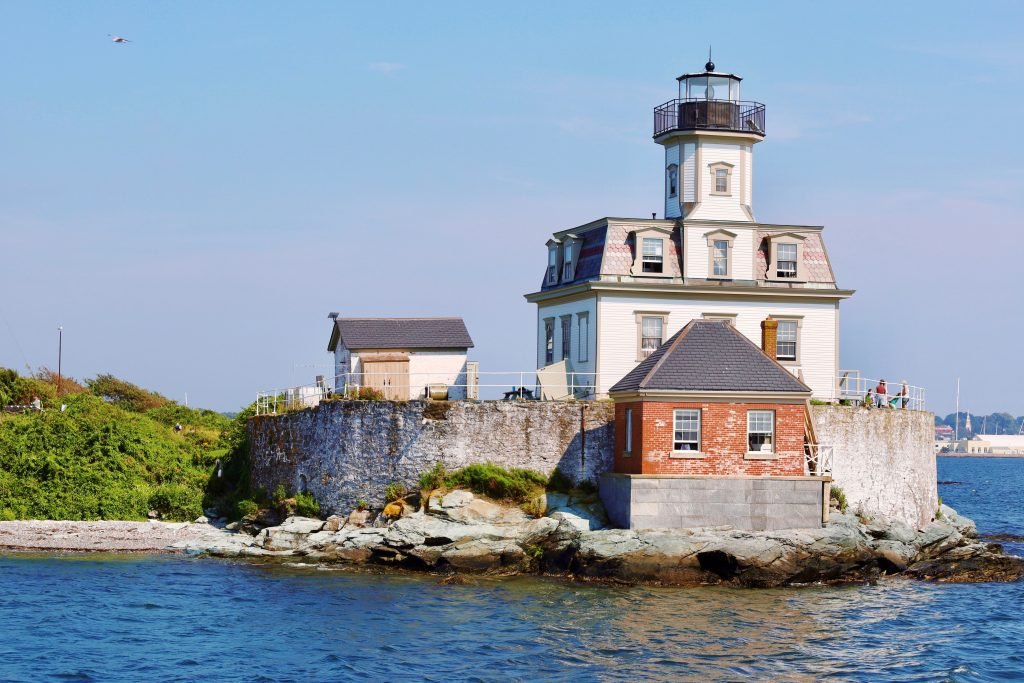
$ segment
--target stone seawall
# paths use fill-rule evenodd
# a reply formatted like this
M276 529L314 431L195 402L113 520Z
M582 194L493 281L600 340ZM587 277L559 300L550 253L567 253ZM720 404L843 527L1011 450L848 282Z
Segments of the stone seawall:
M260 416L249 421L249 434L252 446L252 485L272 492L281 483L289 492L309 490L321 504L323 513L348 513L360 498L375 506L383 505L384 487L391 482L401 482L413 489L419 473L442 461L449 470L484 461L548 473L557 468L575 482L597 482L600 475L611 469L614 439L613 406L607 402L450 402L330 401L313 408L280 415Z
M833 477L835 484L842 488L851 510L861 509L880 513L921 529L932 519L938 505L936 458L934 451L934 416L931 412L838 406L812 406L813 415L819 443L834 446Z

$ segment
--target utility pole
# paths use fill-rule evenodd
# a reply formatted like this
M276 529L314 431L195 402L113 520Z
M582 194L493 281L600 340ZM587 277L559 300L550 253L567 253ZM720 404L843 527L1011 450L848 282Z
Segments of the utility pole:
M58 358L57 396L61 396L62 382L61 368L62 364L62 333L63 327L58 325L59 339Z

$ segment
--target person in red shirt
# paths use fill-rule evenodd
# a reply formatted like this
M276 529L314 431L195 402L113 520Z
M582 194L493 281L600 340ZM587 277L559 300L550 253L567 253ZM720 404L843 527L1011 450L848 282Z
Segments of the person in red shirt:
M886 405L887 395L887 388L885 380L881 379L878 385L876 386L875 391L876 407L883 407Z

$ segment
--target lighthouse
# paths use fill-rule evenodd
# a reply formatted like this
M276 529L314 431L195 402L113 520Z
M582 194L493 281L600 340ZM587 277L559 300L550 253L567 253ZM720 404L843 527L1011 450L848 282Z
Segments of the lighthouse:
M678 97L654 108L654 140L665 149L664 218L720 220L751 222L755 220L752 207L752 147L765 138L765 106L760 103L741 100L741 77L730 73L718 72L713 62L708 61L703 72L684 74L678 77Z

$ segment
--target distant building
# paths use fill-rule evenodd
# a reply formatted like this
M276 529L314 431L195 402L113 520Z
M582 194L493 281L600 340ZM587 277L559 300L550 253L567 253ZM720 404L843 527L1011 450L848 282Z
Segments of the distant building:
M955 453L972 454L970 455L983 454L992 454L992 443L987 440L976 438L966 438L954 441L950 445L950 451Z
M724 320L756 343L760 321L769 315L779 321L776 354L778 361L809 386L817 398L834 398L839 367L839 303L854 293L837 285L820 226L759 223L753 212L753 147L765 138L764 105L740 100L740 77L715 71L711 62L704 72L679 76L679 97L655 109L654 141L664 147L664 218L602 218L554 233L546 244L547 260L539 290L525 296L537 306L536 358L538 368L566 360L570 371L589 375L601 395L692 319Z
M954 429L946 425L939 425L935 427L935 441L948 441L953 440L955 433Z
M1024 435L1003 435L983 434L971 439L963 439L953 442L955 452L966 453L987 453L995 455L1009 455L1024 454Z
M468 349L474 346L463 319L456 318L341 318L332 313L333 326L328 348L335 358L335 390L340 392L346 387L368 387L381 391L387 399L406 400L426 397L428 393L443 394L454 400L474 397L474 392L466 390L475 384L476 364L467 361Z

